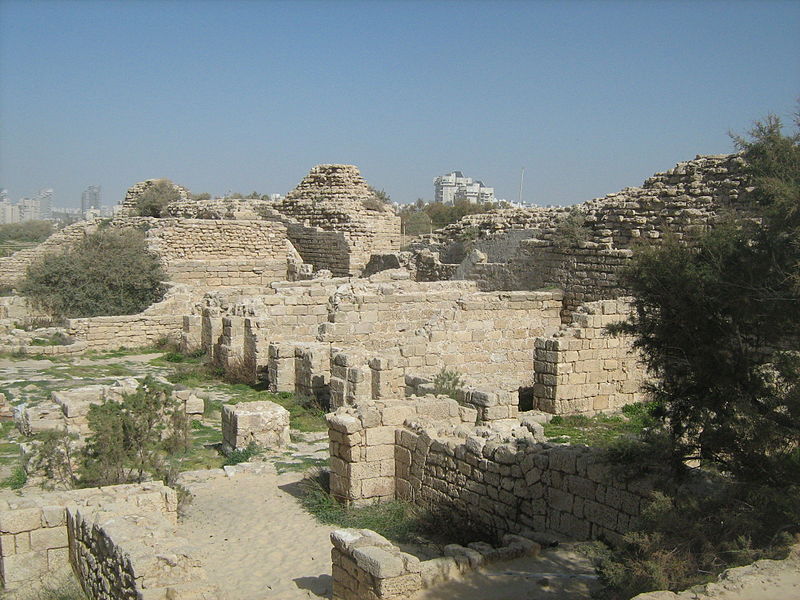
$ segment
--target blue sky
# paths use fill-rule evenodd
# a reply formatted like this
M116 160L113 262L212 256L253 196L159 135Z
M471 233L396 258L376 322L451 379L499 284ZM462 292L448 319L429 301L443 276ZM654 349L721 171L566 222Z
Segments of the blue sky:
M456 168L495 187L498 197L517 199L521 167L526 167L523 200L544 204L570 204L639 184L647 177L697 155L732 151L727 131L746 132L754 120L774 112L790 123L800 95L800 2L695 2L375 1L369 2L165 1L51 2L0 0L0 183L14 199L52 186L57 206L78 206L83 188L100 183L105 205L117 203L131 184L148 178L168 177L194 191L287 193L315 163L356 163L368 181L402 203L433 196L432 178Z

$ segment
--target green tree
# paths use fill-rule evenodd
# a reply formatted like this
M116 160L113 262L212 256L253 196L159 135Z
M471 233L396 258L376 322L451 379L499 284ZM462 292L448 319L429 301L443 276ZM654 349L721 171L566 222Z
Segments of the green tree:
M755 188L750 218L729 219L702 237L694 249L673 242L640 251L626 277L635 297L633 317L614 329L633 334L651 372L656 376L650 388L669 430L674 464L679 468L687 458L697 458L714 465L739 480L782 488L800 481L800 255L800 133L784 137L779 119L771 117L755 126L749 139L735 138L746 159Z
M161 217L169 203L177 201L181 199L181 194L172 182L166 179L162 179L155 182L137 197L137 212L139 216L150 217Z
M143 232L135 229L101 229L61 253L48 254L28 267L26 276L19 286L20 293L31 298L36 305L55 317L66 318L134 314L163 299L165 274L156 255L148 251Z

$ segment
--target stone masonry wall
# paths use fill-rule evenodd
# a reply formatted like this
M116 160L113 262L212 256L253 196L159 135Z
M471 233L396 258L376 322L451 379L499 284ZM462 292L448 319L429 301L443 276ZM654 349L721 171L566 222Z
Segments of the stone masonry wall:
M343 502L355 505L398 498L451 514L503 534L510 533L551 532L577 539L606 539L614 543L634 525L652 489L650 480L640 477L629 481L611 472L602 451L582 446L544 444L541 425L531 419L474 426L477 412L446 398L427 397L357 405L327 415L331 449L331 492Z
M484 429L460 436L442 435L436 429L414 425L397 430L395 464L397 497L423 505L448 510L502 533L518 533L526 530L562 534L574 539L605 539L614 543L634 525L651 491L651 482L640 477L629 481L611 474L600 451L583 446L564 446L539 443L516 432L510 436L493 436Z
M583 304L572 316L572 322L551 337L540 337L535 340L535 360L534 408L553 414L589 414L618 409L625 405L646 400L642 386L646 379L646 370L632 344L633 340L628 336L611 336L605 332L606 326L626 319L630 310L629 297Z
M343 408L326 416L329 428L331 472L330 491L339 500L348 504L359 505L368 504L378 500L389 500L395 498L395 432L407 419L426 418L456 425L463 423L474 424L477 418L477 411L459 405L455 400L445 397L428 396L396 401L363 404L356 408Z
M90 350L112 350L122 348L137 348L151 346L158 341L166 338L177 342L181 340L183 325L183 314L190 312L196 301L193 290L185 286L175 285L161 302L153 305L141 313L133 315L93 317L67 320L66 331L71 338L84 344Z
M70 564L67 524L67 507L109 504L128 504L135 510L175 516L177 509L177 498L174 491L160 483L146 483L142 484L110 486L18 497L10 496L0 500L0 579L7 590L38 578L48 572L66 567Z

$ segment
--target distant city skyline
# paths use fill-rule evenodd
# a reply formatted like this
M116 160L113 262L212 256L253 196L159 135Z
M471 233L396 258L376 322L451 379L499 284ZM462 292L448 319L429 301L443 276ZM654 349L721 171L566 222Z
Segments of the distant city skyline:
M744 135L755 120L774 112L789 124L800 94L800 3L791 1L665 2L561 2L311 1L166 1L130 2L2 0L0 8L0 184L14 198L31 197L41 188L53 188L55 206L80 207L82 192L90 185L101 186L105 206L118 204L129 186L146 179L166 177L196 193L288 193L316 163L355 163L369 183L402 203L433 199L432 178L457 170L494 187L496 197L517 201L521 169L525 168L524 202L569 205L640 184L649 176L697 155L732 152L728 130Z

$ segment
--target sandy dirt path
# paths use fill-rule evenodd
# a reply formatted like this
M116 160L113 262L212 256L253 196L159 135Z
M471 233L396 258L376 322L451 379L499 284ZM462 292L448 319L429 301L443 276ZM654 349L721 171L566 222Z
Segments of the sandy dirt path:
M217 585L222 592L219 600L244 600L330 598L332 590L329 527L321 525L302 509L291 493L301 476L298 472L279 475L272 471L260 474L238 474L231 478L225 476L187 485L194 497L181 520L178 534L189 541L192 555L201 560L211 582Z

